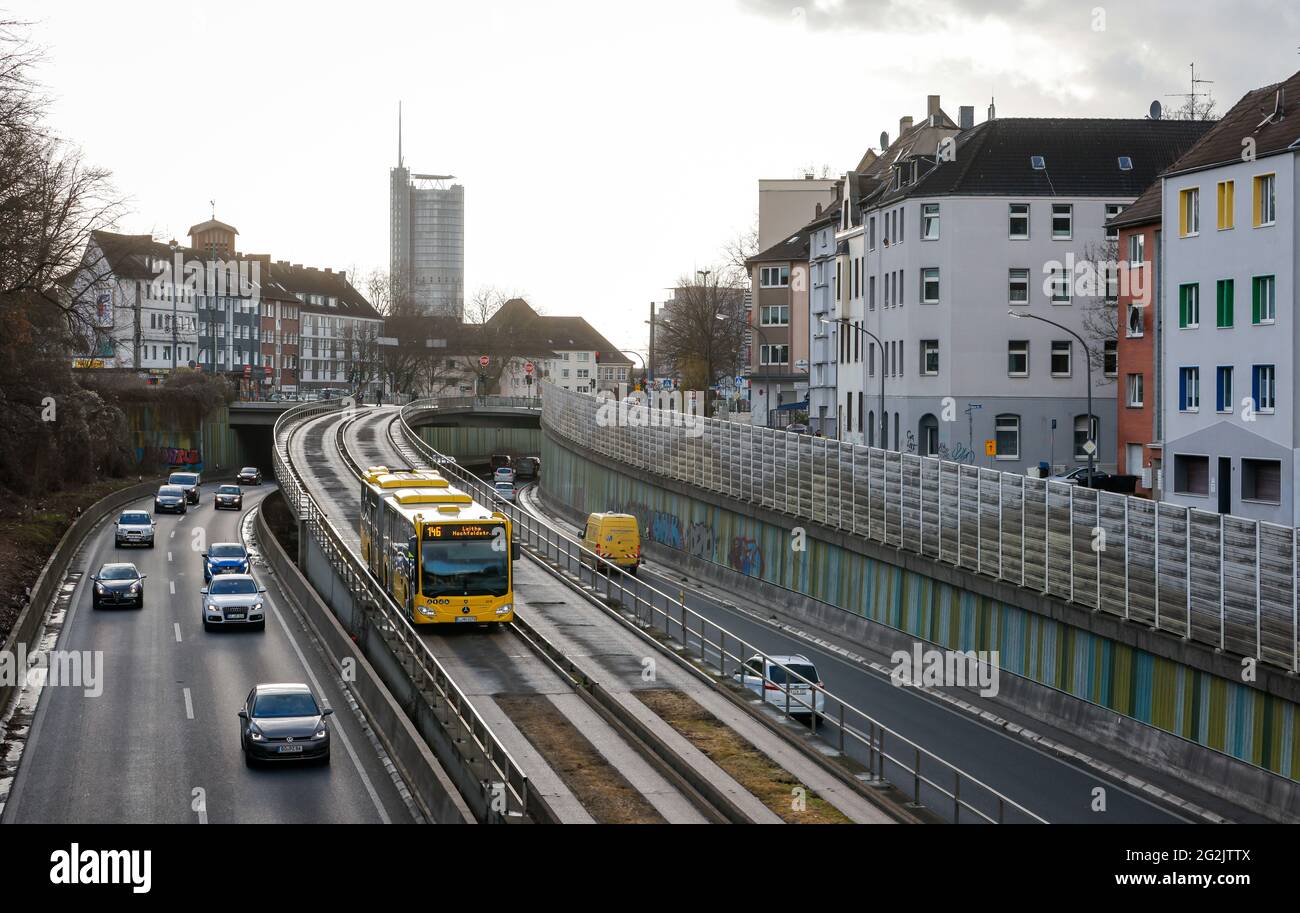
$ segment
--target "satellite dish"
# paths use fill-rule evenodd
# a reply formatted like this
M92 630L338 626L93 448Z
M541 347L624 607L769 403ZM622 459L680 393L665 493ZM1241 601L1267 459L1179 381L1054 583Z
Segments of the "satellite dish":
M880 135L880 147L882 151L886 150L889 146L889 136L887 132L882 131Z
M1162 113L1162 108L1161 103L1157 100L1153 100L1150 106L1149 113L1150 119L1155 120L1161 119Z

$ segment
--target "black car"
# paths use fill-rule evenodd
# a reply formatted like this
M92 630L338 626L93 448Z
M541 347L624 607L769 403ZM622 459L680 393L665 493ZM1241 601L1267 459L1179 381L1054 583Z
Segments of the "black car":
M295 761L316 760L328 765L330 756L330 730L325 718L333 714L333 709L322 709L308 686L304 684L260 684L253 687L239 711L241 744L247 765L251 767L260 761Z
M262 474L259 468L253 467L243 467L237 475L236 479L237 483L257 486L262 483Z
M91 579L93 583L92 596L92 608L96 610L108 606L127 606L142 609L144 604L144 575L140 575L134 564L122 563L105 564Z
M236 485L220 485L214 496L214 509L218 510L225 509L242 509L242 490Z
M156 494L154 502L154 513L171 512L182 514L187 512L188 499L184 489L174 485L163 485Z
M175 472L170 475L168 484L184 489L188 502L196 505L200 503L199 489L201 482L199 473Z

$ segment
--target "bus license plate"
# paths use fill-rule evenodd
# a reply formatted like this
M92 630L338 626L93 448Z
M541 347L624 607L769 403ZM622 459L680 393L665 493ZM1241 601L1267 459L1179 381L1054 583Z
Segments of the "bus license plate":
M470 617L462 617L464 616L455 618L455 623L475 623L477 619Z

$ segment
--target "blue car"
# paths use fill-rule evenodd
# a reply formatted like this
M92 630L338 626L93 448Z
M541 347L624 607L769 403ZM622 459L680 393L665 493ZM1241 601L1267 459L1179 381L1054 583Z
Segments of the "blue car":
M209 582L215 576L225 574L250 574L250 557L245 547L238 543L216 543L203 556L204 564L203 569L205 582Z

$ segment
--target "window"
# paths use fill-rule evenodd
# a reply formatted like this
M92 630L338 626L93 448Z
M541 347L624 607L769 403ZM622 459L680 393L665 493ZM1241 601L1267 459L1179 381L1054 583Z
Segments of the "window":
M1001 414L995 418L995 435L997 459L1006 460L1014 460L1019 459L1020 416L1011 414Z
M939 342L935 340L922 340L921 345L921 375L932 376L939 374Z
M1193 283L1179 286L1179 328L1195 328L1199 326L1199 284Z
M1029 373L1029 342L1025 340L1013 340L1008 342L1008 375L1015 377L1026 377Z
M1072 341L1052 341L1051 346L1051 374L1056 377L1069 377L1071 372Z
M1181 367L1179 371L1179 410L1186 412L1199 412L1199 367Z
M1117 340L1105 340L1103 344L1103 372L1105 376L1114 377L1118 375L1118 363Z
M869 220L868 242L870 250L876 250L876 219L874 215Z
M1222 413L1231 413L1233 409L1233 376L1234 370L1232 366L1217 366L1216 371L1216 411Z
M1216 328L1228 328L1233 326L1234 296L1234 279L1219 280L1216 284Z
M1071 300L1071 288L1070 273L1066 267L1057 267L1053 269L1050 281L1050 299L1052 304L1069 304Z
M779 288L788 287L790 271L789 265L776 267L761 267L760 272L760 286L766 288Z
M789 326L790 309L788 305L764 305L760 311L760 322L762 326Z
M1030 238L1030 204L1009 204L1009 238L1015 240L1023 240Z
M1184 237L1193 236L1199 234L1199 188L1188 188L1180 191L1179 200L1180 235Z
M762 345L760 351L760 364L765 365L786 365L789 361L789 345Z
M1130 267L1140 267L1145 261L1145 235L1140 232L1136 232L1128 237L1128 258Z
M868 280L868 299L869 309L873 311L875 310L876 286L876 276L870 276Z
M1253 201L1254 223L1255 227L1261 227L1273 225L1276 219L1275 198L1275 174L1270 174L1255 176L1253 183Z
M1235 181L1228 180L1217 183L1217 230L1229 230L1234 228L1234 207Z
M1209 495L1209 456L1198 456L1182 454L1176 454L1174 458L1175 469L1174 474L1174 491L1179 494Z
M924 268L922 272L922 303L933 304L939 302L940 289L939 268Z
M1046 168L1045 157L1041 155L1031 155L1030 160L1032 170L1045 170Z
M1074 425L1074 448L1075 458L1079 460L1088 460L1086 446L1090 440L1096 448L1099 444L1099 422L1096 416L1092 416L1091 427L1091 434L1089 434L1089 424L1087 415L1080 415L1075 418ZM1099 450L1094 449L1093 453L1095 457Z
M1274 413L1276 404L1275 365L1255 365L1252 369L1252 397L1256 410L1263 413Z
M1126 155L1118 157L1118 166L1120 171L1131 171L1133 167L1132 157Z
M1128 315L1126 325L1128 338L1135 338L1144 336L1144 323L1143 306L1132 302L1128 307Z
M1029 300L1029 269L1010 269L1009 274L1009 284L1008 291L1010 304L1027 304Z
M1243 500L1258 501L1276 504L1281 503L1281 462L1273 460L1264 460L1243 458L1241 464L1241 496Z
M1072 238L1072 204L1052 204L1052 238L1058 240L1068 240Z
M1105 222L1108 223L1122 212L1125 207L1121 204L1106 204L1105 209ZM1105 230L1105 239L1111 241L1116 241L1118 238L1118 227L1112 227L1108 225Z
M1252 324L1269 324L1275 322L1276 312L1276 285L1274 276L1259 276L1252 279Z
M921 240L938 240L940 228L940 209L939 204L923 204L921 208L922 212Z
M1128 374L1126 380L1126 405L1130 408L1141 408L1144 404L1144 375L1139 373L1135 374Z

